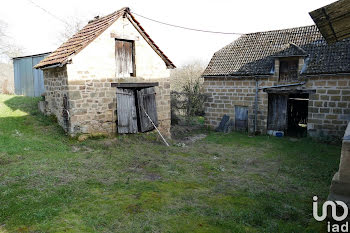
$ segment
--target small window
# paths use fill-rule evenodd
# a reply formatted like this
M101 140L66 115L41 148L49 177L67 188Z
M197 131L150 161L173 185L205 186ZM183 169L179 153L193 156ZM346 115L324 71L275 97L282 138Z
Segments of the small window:
M283 82L296 81L298 80L298 59L282 59L280 60L279 77L279 81Z
M123 40L116 39L115 46L116 67L116 76L119 77L131 77L136 76L135 73L135 60L134 47L134 43L133 41Z

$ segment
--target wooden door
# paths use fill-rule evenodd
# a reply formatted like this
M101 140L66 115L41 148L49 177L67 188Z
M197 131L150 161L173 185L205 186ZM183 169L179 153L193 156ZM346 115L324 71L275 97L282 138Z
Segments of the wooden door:
M118 129L118 133L138 133L137 115L135 101L135 95L133 90L131 89L124 89L118 88L117 91L117 108L118 124L117 122Z
M248 131L248 107L242 106L235 106L235 129L241 131Z
M156 94L154 86L149 88L145 88L137 91L138 104L139 112L140 126L141 132L143 132L151 130L154 128L152 124L145 113L145 110L157 127L158 125L158 121L156 104L156 100L155 96Z
M268 125L267 129L270 130L283 131L287 129L287 109L288 95L278 94L269 94L268 97Z
M116 73L117 77L127 77L134 76L134 65L133 46L133 42L131 41L120 40L116 40L115 44L116 68Z

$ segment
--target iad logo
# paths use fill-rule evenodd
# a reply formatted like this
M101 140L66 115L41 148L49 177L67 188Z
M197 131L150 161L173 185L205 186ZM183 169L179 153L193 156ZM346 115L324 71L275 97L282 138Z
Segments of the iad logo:
M331 213L333 220L339 222L343 221L347 218L348 214L348 208L346 204L344 202L340 201L334 201L336 202L331 201L327 201L323 204L322 209L322 213L320 217L318 214L318 201L317 203L318 197L314 195L313 200L314 200L313 205L313 217L318 221L323 221L326 219L327 215L327 210L330 205L331 209ZM345 224L331 224L328 220L328 232L348 232L348 224L350 223L346 222ZM337 215L337 205L342 207L344 213L340 216Z

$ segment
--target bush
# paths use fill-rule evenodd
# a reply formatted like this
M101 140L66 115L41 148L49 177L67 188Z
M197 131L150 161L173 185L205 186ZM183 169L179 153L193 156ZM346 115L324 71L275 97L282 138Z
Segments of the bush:
M188 119L197 116L204 116L204 103L207 99L207 95L203 93L203 89L200 82L200 79L196 79L198 80L186 82L183 86L181 92L173 91L171 93L171 110L172 124L177 124L179 121L179 115L184 115Z

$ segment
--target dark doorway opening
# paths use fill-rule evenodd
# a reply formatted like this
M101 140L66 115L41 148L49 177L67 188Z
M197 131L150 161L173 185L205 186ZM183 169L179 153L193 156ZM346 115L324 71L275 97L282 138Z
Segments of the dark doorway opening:
M288 105L287 103L288 111L288 118L287 116L288 122L287 134L288 136L299 137L303 137L307 135L308 110L309 96L309 94L308 94L302 93L304 94L290 94L288 98Z

